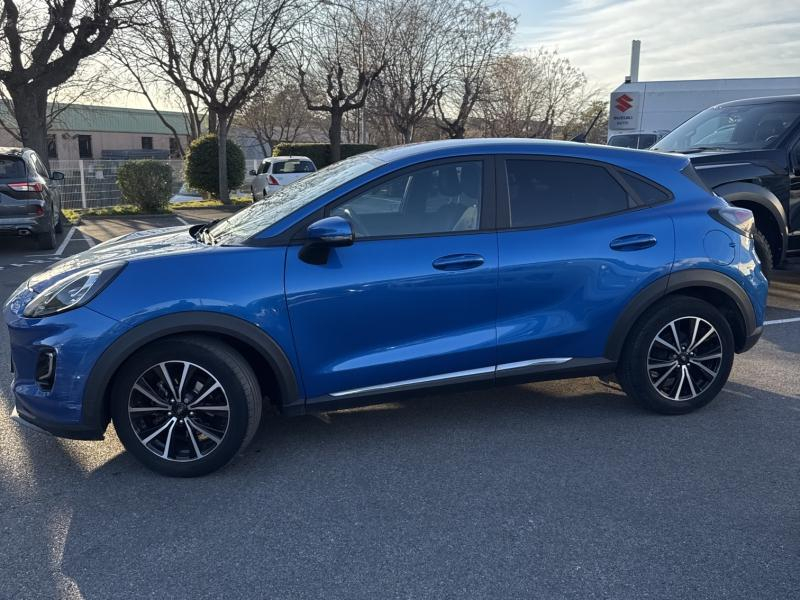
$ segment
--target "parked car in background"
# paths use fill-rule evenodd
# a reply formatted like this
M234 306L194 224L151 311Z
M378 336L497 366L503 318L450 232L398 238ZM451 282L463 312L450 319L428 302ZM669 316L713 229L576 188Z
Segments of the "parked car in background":
M649 148L666 135L669 131L659 131L648 133L623 133L614 135L609 138L607 144L610 146L637 149L645 149Z
M754 214L756 230L754 236L757 253L767 276L789 256L800 254L800 95L759 98L723 103L700 112L654 145L653 150L684 154L690 157L698 175L707 186L734 206L746 208Z
M45 165L34 151L26 148L0 148L0 234L24 237L35 237L40 249L54 249L56 245L56 234L62 232L61 198L59 190L52 182L64 180L64 174L56 171L50 173Z
M5 310L15 371L12 387L19 419L58 435L98 440L111 420L124 447L148 467L173 477L202 475L225 465L253 438L266 405L289 416L384 400L387 395L453 385L482 385L616 373L624 391L647 407L660 413L686 413L709 403L725 385L735 354L752 348L762 331L768 285L754 252L752 212L730 206L701 183L686 157L565 142L472 139L423 143L373 151L340 161L223 220L203 225L142 231L100 244L31 278L8 299Z
M309 158L301 156L281 156L264 158L257 171L251 169L250 174L253 178L250 184L250 190L254 201L260 200L279 191L283 187L316 171L315 165Z

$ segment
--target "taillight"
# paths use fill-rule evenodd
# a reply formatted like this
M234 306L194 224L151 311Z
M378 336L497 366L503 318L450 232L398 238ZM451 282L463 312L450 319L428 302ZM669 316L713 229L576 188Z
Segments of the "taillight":
M271 185L280 185L276 178L272 175L268 175L268 184Z
M732 206L713 209L709 211L710 216L722 224L747 237L752 238L755 227L753 213L749 210L744 208Z
M43 192L43 184L39 182L17 182L15 183L9 183L7 184L9 188L15 191L22 192Z

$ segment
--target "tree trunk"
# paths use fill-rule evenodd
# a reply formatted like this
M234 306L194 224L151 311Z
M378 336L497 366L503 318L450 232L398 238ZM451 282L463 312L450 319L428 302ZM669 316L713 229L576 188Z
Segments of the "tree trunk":
M13 102L14 114L19 128L22 147L34 149L45 164L49 166L47 147L47 89L41 90L28 86L23 86L19 89L9 89L9 93Z
M218 142L218 155L219 159L218 163L219 191L219 200L226 204L231 204L230 196L228 187L227 166L227 141L229 124L229 120L224 117L218 116L217 130Z
M341 148L342 112L334 109L331 113L331 118L329 130L330 154L331 163L338 162L341 158Z

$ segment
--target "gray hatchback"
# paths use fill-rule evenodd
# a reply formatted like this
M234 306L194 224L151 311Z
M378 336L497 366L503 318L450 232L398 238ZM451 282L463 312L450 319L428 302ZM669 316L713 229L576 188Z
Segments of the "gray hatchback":
M64 174L56 171L50 173L35 151L25 148L0 148L0 234L24 237L35 236L40 249L53 249L56 245L56 234L62 232L61 202L60 193L57 187L52 185L52 181L64 180Z

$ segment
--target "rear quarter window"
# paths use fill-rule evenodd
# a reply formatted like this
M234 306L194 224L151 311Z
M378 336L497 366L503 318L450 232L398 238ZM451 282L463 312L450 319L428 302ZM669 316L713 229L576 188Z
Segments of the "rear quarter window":
M641 178L625 172L619 173L625 181L638 197L643 204L648 205L658 204L667 201L671 199L671 195L662 189L653 184L648 182Z
M24 163L21 159L6 157L0 157L0 179L9 179L26 178L26 171Z

